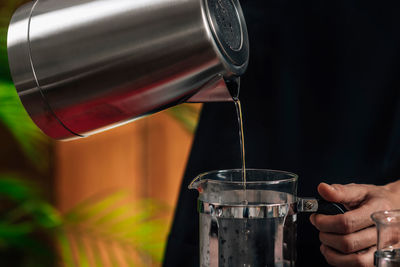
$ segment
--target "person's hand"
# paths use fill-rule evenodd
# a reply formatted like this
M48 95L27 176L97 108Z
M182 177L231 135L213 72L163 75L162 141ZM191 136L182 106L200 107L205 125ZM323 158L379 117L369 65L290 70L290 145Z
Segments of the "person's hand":
M329 185L325 183L321 183L318 187L318 192L325 200L342 204L349 210L345 214L335 215L331 215L311 214L310 219L311 223L320 231L319 238L322 243L320 249L327 262L331 265L343 267L350 266L355 266L370 267L374 266L373 261L373 255L376 250L376 244L377 238L376 229L370 215L374 212L382 210L400 209L400 181L383 186L368 185L362 184L351 184L343 185L337 184Z

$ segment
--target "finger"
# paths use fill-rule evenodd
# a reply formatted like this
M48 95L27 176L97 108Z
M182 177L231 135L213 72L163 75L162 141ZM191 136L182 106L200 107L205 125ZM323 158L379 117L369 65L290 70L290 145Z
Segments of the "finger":
M368 202L359 208L354 210L349 211L343 214L333 215L327 215L317 214L312 217L312 224L320 231L330 233L345 234L349 234L361 230L370 226L374 224L370 217L371 213L379 209L379 201L371 201L373 202Z
M340 252L348 254L356 252L370 247L376 244L377 239L376 228L374 227L369 227L369 228L353 233L345 235L320 232L319 236L321 243L335 249Z
M329 185L325 183L320 183L317 189L322 198L328 201L333 202L344 204L350 204L350 206L357 205L363 201L368 193L368 186L364 185L356 184L346 184L348 185L335 184Z
M348 267L354 267L358 266L367 267L374 267L374 260L373 256L376 249L375 246L369 248L364 251L358 253L344 254L338 252L331 248L327 246L322 244L320 248L322 254L325 258L328 263L333 266Z

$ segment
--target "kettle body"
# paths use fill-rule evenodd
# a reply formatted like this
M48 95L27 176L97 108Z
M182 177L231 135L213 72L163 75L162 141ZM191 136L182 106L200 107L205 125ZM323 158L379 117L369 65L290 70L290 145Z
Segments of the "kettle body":
M247 30L242 11L238 0L36 0L20 7L13 15L8 32L8 53L10 70L21 101L34 122L44 133L53 138L62 140L85 136L108 129L183 102L229 101L238 94L238 80L248 66L249 50Z

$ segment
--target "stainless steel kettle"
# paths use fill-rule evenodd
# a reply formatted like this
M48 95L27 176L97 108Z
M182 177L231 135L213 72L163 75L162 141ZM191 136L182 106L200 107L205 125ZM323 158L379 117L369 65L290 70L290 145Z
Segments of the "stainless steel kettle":
M239 77L247 68L249 53L247 29L240 5L238 0L37 0L20 7L14 14L9 27L8 38L8 54L11 73L21 101L33 120L44 133L55 139L67 139L81 137L119 125L183 102L229 101L238 94Z

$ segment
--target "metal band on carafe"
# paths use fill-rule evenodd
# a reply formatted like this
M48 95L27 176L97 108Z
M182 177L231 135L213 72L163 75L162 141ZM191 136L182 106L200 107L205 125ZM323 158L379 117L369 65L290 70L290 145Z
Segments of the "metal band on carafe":
M203 200L198 200L198 212L204 214L208 214L220 218L250 219L273 218L277 218L284 217L288 215L292 215L297 213L297 203L270 204L260 205L226 205L214 204L201 201Z

